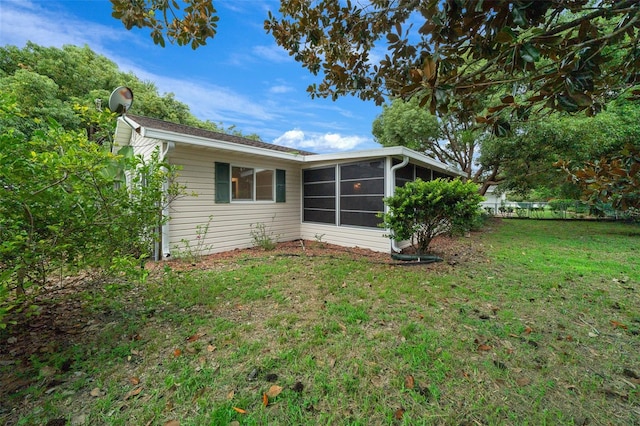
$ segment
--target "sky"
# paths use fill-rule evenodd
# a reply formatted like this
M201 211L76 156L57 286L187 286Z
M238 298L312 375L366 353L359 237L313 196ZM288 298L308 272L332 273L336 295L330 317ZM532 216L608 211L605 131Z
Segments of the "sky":
M213 0L220 19L215 38L195 51L190 47L167 44L165 48L154 45L147 29L126 30L120 21L112 17L110 0L0 0L0 46L11 45L23 48L28 41L47 47L61 47L65 45L87 46L116 63L121 71L134 73L140 80L154 82L160 94L173 93L176 99L186 104L197 118L221 124L226 128L232 126L244 134L258 134L263 141L319 153L360 150L380 147L371 134L372 121L382 112L382 107L350 96L336 100L311 98L306 91L308 84L322 81L292 59L262 27L269 10L277 12L279 2L275 0ZM131 112L135 113L135 95Z

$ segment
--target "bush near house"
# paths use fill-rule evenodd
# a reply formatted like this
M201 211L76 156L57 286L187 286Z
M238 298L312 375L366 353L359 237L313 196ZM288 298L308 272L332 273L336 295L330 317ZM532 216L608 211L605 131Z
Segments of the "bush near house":
M438 179L430 181L417 180L397 188L393 196L385 198L385 203L388 207L387 213L381 215L383 222L381 226L391 230L389 237L398 240L410 240L413 247L419 254L425 254L433 238L441 234L463 232L472 228L480 215L480 203L482 199L478 192L478 185L471 182L463 182L459 179L452 180Z
M148 257L162 221L161 214L163 204L179 194L181 189L172 183L167 191L161 190L164 180L174 181L175 169L161 161L157 152L146 160L133 156L129 149L116 156L96 143L88 140L84 131L69 131L52 121L47 132L39 130L29 137L10 126L4 127L0 133L0 255L0 329L12 322L12 315L29 304L30 300L50 281L54 272L59 277L89 269L100 272L145 274L140 267L141 260ZM0 122L20 121L20 112L15 102L10 99L0 105ZM129 187L125 183L125 171L128 177Z

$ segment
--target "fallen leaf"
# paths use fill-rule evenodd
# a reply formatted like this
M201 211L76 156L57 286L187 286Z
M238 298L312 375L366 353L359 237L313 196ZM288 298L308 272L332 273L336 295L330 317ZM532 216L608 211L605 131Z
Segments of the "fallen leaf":
M166 426L178 426L180 425L179 421L175 420L170 420L163 425Z
M405 378L405 387L408 389L413 389L415 385L415 381L413 376L411 375L407 375Z
M142 390L142 387L139 387L132 390L125 395L124 400L126 400L134 396L136 396L140 394Z
M140 383L140 379L137 377L131 377L130 376L129 381L132 385L138 385Z
M235 391L233 390L231 390L227 395L227 399L229 400L233 399L235 395Z
M90 392L90 395L94 397L98 397L102 395L102 390L101 392L100 388L95 387L97 388L93 388Z
M524 331L525 334L529 334L533 331L531 327L527 326Z
M625 325L617 321L613 320L610 321L611 325L615 328L619 328L626 329L629 328Z
M400 408L396 410L394 416L396 420L402 420L405 410L402 408Z
M182 353L181 349L175 349L173 352L173 356L175 357L179 357Z
M193 342L199 340L204 334L197 333L187 338L188 343L189 342Z
M212 352L216 350L216 347L212 345L208 345L207 347L207 351L210 352Z
M246 410L242 409L243 408L235 407L234 405L233 410L234 410L239 413L242 414L246 414Z
M529 378L525 377L520 377L516 379L516 384L521 387L523 387L528 385L532 382L531 381Z
M264 407L267 407L269 403L269 399L266 393L263 393L262 402Z
M280 386L276 385L272 385L269 389L266 394L269 398L273 398L277 397L282 391L284 389Z
M484 344L480 344L477 349L480 351L489 351L493 348L491 346Z
M185 350L187 352L192 355L196 353L197 351L194 347L190 346L187 346Z

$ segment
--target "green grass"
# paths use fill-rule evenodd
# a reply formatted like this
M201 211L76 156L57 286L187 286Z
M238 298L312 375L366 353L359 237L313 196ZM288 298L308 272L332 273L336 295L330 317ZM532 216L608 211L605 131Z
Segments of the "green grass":
M73 345L60 345L54 353L39 352L12 373L9 367L0 367L3 374L38 375L44 365L55 368L55 377L42 377L8 396L0 420L10 424L46 424L51 418L84 419L85 424L158 425L177 419L181 425L260 424L414 425L447 424L640 424L640 384L629 373L640 374L640 226L618 223L505 220L493 223L485 232L460 239L458 263L417 266L395 266L349 256L265 253L218 262L211 270L176 271L167 269L144 285L109 289L108 298L100 289L86 290L84 310L105 322L96 332ZM275 384L283 389L264 406L262 397ZM75 360L67 373L60 370L66 359ZM53 379L59 382L52 392L50 385Z

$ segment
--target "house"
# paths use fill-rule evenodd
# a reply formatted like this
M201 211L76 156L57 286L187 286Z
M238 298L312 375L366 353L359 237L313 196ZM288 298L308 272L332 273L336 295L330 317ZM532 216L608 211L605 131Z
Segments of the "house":
M196 242L198 226L210 224L203 246L212 246L210 253L254 246L251 230L260 223L280 241L320 239L325 242L342 246L367 248L376 251L387 252L397 244L386 237L387 231L379 227L377 213L384 210L383 198L392 195L395 187L419 177L426 180L442 177L463 176L460 172L429 157L404 147L391 147L351 152L317 154L135 115L119 117L115 135L114 150L130 144L137 155L148 156L157 148L168 163L182 166L178 182L186 186L189 195L174 200L165 214L171 218L162 229L161 253L164 259L177 254L185 241Z

